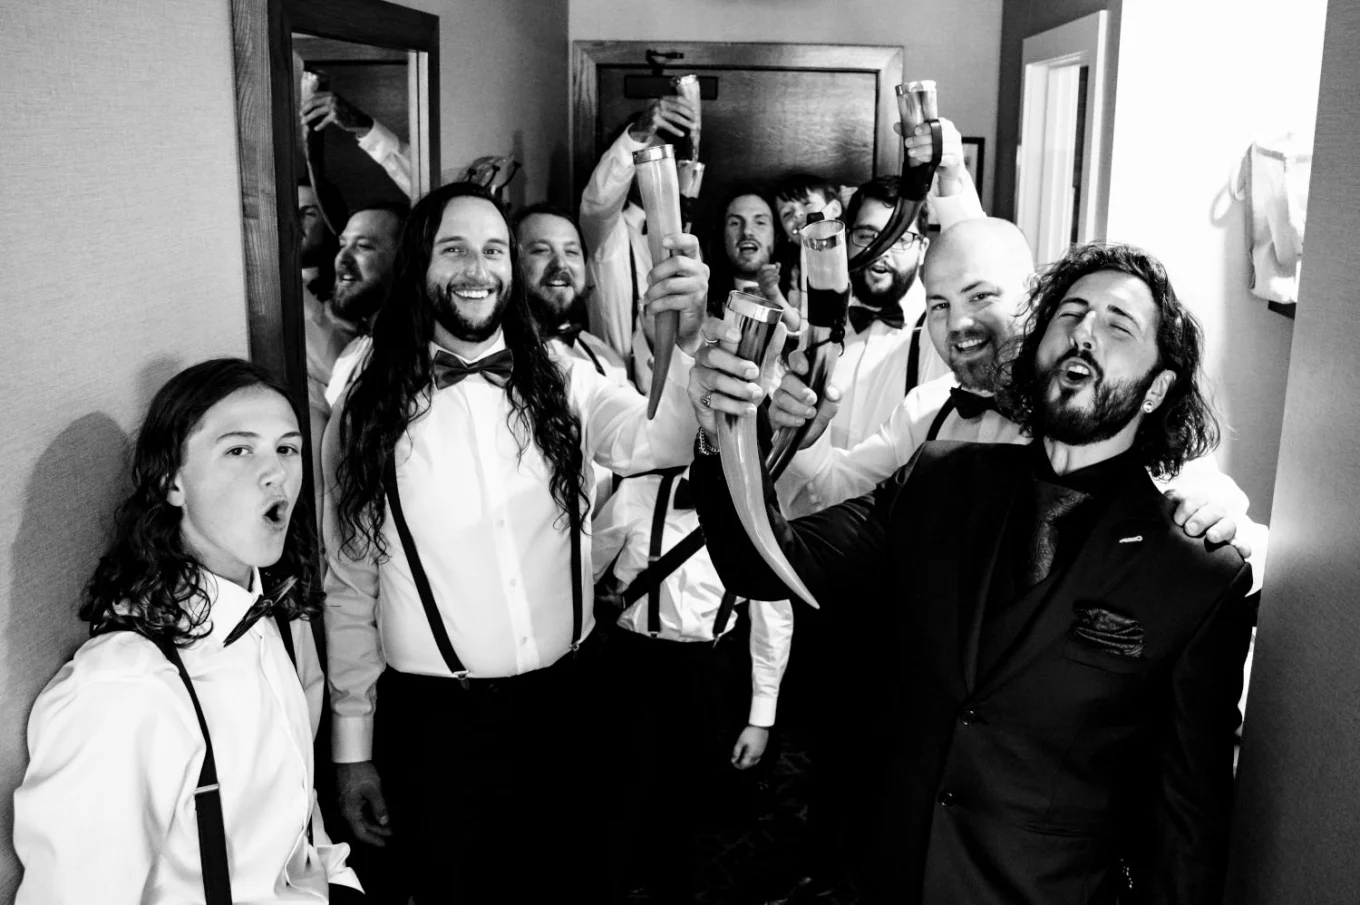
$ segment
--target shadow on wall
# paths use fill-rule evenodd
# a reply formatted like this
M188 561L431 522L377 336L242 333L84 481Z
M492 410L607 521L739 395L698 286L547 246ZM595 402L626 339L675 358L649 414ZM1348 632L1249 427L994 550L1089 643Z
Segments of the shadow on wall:
M0 789L0 902L10 902L18 882L17 860L13 851L13 792L22 779L27 763L26 724L33 700L87 636L87 627L77 616L84 586L108 541L115 507L129 492L131 440L121 425L104 412L94 412L76 419L53 440L37 460L25 486L24 507L9 564L12 579L0 642ZM138 397L144 404L180 366L176 360L159 359L142 370Z

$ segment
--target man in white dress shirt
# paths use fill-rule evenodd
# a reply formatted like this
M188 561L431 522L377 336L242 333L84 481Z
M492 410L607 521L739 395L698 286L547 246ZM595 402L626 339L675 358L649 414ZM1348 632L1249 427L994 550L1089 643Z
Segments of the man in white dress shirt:
M562 355L581 359L602 375L623 386L629 382L628 371L622 357L600 338L581 327L587 295L586 250L575 222L569 213L547 202L539 202L516 212L515 233L519 248L520 270L528 302L542 333Z
M594 628L590 581L591 539L582 524L593 494L584 462L593 460L624 474L688 463L696 422L685 391L706 295L707 268L697 260L697 241L685 235L666 237L674 255L651 271L646 302L655 311L680 310L682 328L656 420L646 420L644 396L608 381L586 363L555 358L537 334L516 268L517 251L505 213L485 189L466 183L441 187L416 204L403 237L392 294L374 323L372 350L333 416L326 440L327 623L341 810L360 841L380 846L393 836L419 903L571 900L601 874L586 858L594 809L581 801L591 786L596 705L581 644Z

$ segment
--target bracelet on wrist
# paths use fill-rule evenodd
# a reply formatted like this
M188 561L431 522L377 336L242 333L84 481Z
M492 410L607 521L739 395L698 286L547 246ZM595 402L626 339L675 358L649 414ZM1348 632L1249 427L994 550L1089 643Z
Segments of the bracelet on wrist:
M714 456L719 455L719 450L709 442L706 431L701 427L698 432L696 445L698 454L704 456Z

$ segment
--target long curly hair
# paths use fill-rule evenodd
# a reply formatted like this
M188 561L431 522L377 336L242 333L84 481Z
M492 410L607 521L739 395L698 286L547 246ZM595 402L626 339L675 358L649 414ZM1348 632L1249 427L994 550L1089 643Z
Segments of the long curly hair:
M1093 243L1074 248L1040 275L1030 297L1028 318L1021 338L1002 353L997 393L1003 409L1031 437L1041 436L1039 408L1046 388L1041 384L1037 366L1038 347L1068 291L1082 277L1100 271L1115 271L1137 278L1148 287L1158 313L1157 342L1158 360L1152 371L1169 370L1176 376L1161 406L1143 418L1132 445L1141 463L1156 477L1175 476L1186 461L1207 454L1219 444L1220 428L1212 407L1202 389L1203 332L1197 320L1176 295L1163 265L1146 251L1130 245Z
M132 491L116 510L113 541L89 580L79 616L90 623L92 636L119 630L133 630L151 639L183 646L211 630L209 599L202 579L201 565L184 543L180 528L183 509L167 503L167 493L174 477L184 463L186 443L210 408L236 392L261 386L287 398L300 426L307 423L284 385L268 371L245 360L228 358L206 361L183 370L164 385L154 397L136 441L132 469ZM300 494L291 519L280 561L261 573L266 595L290 577L296 580L281 600L275 601L275 610L288 618L309 619L320 614L324 596L316 564L316 541L310 518L298 517L308 495Z
M493 205L510 226L504 207L486 189L471 183L453 183L432 191L417 203L406 224L396 258L390 292L373 325L371 357L355 381L341 411L338 437L341 449L335 484L341 549L353 558L371 554L380 561L389 555L382 531L385 514L383 474L402 434L429 408L432 374L430 345L437 319L425 285L435 237L447 204L459 197L479 198ZM587 502L581 423L568 402L566 375L547 347L529 308L519 274L517 243L509 242L511 271L510 298L501 324L506 344L513 354L513 373L507 386L511 408L508 419L522 456L531 437L550 467L550 492L564 516L583 513Z

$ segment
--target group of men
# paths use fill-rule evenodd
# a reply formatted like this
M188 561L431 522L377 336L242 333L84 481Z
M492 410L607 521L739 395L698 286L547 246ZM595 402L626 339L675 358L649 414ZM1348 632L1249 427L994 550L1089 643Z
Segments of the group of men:
M695 832L725 764L746 770L765 760L787 665L801 675L789 694L807 698L815 786L808 857L793 896L838 895L861 840L867 893L879 902L1212 902L1221 883L1252 573L1241 557L1262 543L1239 490L1211 464L1216 427L1199 385L1200 332L1154 258L1129 247L1081 247L1037 278L1031 252L1013 224L984 217L951 124L930 205L943 231L932 240L920 222L853 278L849 328L824 399L790 370L777 388L755 382L756 365L738 359L720 302L738 288L787 304L796 237L810 213L844 219L852 247L868 247L893 214L897 181L877 178L843 199L838 187L811 177L791 178L771 196L743 187L726 199L704 255L695 236L666 236L667 260L652 261L640 208L629 200L633 152L667 140L691 121L683 99L652 102L605 152L581 198L580 218L544 202L510 214L488 192L461 182L434 190L407 212L388 207L354 212L339 238L334 284L308 296L308 350L327 574L326 630L340 811L360 846L388 850L396 889L420 902L621 901L639 884L658 902L695 900ZM776 426L815 422L803 449L768 495L779 542L824 609L810 610L760 564L734 511L714 454L716 417L753 418L761 407ZM681 325L667 374L653 373L656 314L679 311ZM664 380L657 416L648 421L644 394ZM906 136L904 153L927 156L929 138Z

